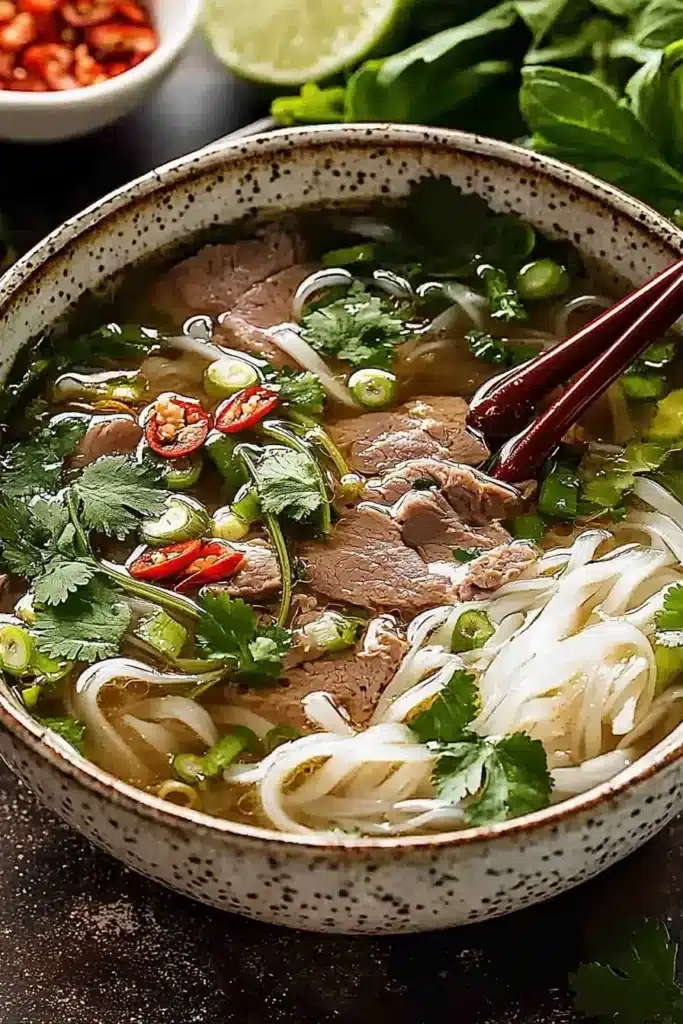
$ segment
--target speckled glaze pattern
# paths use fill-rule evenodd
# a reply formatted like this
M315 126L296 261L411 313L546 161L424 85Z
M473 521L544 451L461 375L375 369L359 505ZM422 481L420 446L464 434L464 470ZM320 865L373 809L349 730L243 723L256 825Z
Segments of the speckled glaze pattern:
M46 805L87 837L141 873L200 901L258 919L316 931L381 934L442 928L504 914L552 896L599 873L649 839L683 808L683 727L613 781L569 802L509 823L457 833L405 838L317 840L239 825L175 807L123 784L85 761L58 738L44 733L2 688L0 692L0 754ZM261 212L401 196L413 179L425 174L448 174L459 186L484 196L495 209L517 212L549 235L572 239L602 282L635 286L682 254L683 235L668 222L631 198L569 167L504 144L460 133L405 127L364 125L283 131L204 151L163 167L115 193L66 223L26 256L0 282L0 373L4 374L22 345L64 313L85 291L134 262L214 224L228 224Z

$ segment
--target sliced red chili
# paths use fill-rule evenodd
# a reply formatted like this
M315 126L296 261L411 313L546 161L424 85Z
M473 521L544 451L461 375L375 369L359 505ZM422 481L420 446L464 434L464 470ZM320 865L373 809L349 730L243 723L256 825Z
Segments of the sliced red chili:
M75 0L63 4L61 10L62 17L70 25L77 28L88 28L110 20L116 15L116 5L110 0Z
M240 552L234 550L228 544L218 541L212 541L202 545L198 555L192 563L185 568L184 572L187 578L176 585L175 590L181 593L212 583L224 580L232 576L240 569L245 556Z
M202 544L198 538L158 548L150 548L137 557L128 567L129 574L137 579L146 580L160 580L180 575L184 571L194 562L201 550Z
M279 401L278 394L260 385L255 385L239 392L228 399L220 405L216 411L216 428L223 433L235 433L246 430L254 426L275 409Z
M111 21L86 30L86 39L90 47L96 51L103 59L129 54L133 54L140 57L147 57L157 48L158 42L156 32L151 27L127 24L122 22Z
M198 401L174 394L167 393L160 396L155 403L145 425L146 439L153 451L164 458L177 458L187 456L198 450L204 442L212 426L211 416L202 407Z
M12 51L18 51L33 42L38 34L35 20L32 14L28 12L21 12L0 30L0 49Z
M74 76L70 73L74 56L73 52L68 46L52 43L30 45L24 52L22 59L24 67L42 77L48 86L55 91L70 89L77 86Z
M116 5L117 11L120 15L133 23L143 25L148 22L148 17L144 9L134 0L116 0Z

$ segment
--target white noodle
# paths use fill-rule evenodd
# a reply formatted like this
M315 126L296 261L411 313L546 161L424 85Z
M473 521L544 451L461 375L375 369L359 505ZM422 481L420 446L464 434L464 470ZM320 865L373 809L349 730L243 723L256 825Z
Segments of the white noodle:
M670 491L659 483L646 477L637 476L633 488L634 493L642 500L664 515L669 517L679 526L683 526L683 504L672 495Z
M317 271L305 278L298 287L294 295L292 306L292 315L296 321L300 321L305 306L315 294L332 287L350 287L353 283L353 277L349 271L342 268L330 268Z
M595 308L596 312L600 309L606 309L613 305L613 301L601 295L589 295L591 294L577 297L564 304L556 319L555 326L555 335L562 338L567 334L569 321L570 317L575 313L585 309Z
M304 368L317 375L320 379L322 385L329 395L339 402L349 407L357 410L358 407L348 388L333 376L325 363L315 350L301 337L295 325L289 324L281 324L268 332L273 341L288 355Z
M156 722L171 721L176 721L182 724L197 735L207 747L211 747L219 738L217 729L208 711L201 705L189 698L175 695L171 695L163 697L146 699L133 707L130 711L139 718Z

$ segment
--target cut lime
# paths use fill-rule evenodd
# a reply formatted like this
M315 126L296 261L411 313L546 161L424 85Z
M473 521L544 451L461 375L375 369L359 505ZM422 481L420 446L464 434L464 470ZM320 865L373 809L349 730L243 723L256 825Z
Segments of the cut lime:
M375 50L392 30L397 19L406 6L406 0L277 0L207 0L204 17L206 31L217 56L237 75L262 83L284 86L299 86L309 81L320 81L363 59L369 52Z

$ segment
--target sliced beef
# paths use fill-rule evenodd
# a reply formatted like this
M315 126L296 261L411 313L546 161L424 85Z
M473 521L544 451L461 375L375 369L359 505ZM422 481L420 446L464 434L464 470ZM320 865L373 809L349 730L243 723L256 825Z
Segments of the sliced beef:
M154 286L150 299L151 304L179 325L190 316L203 313L215 316L233 308L239 298L260 282L301 261L306 250L299 236L285 232L278 225L267 225L258 236L228 244L208 246L169 270Z
M144 433L136 420L130 415L95 416L80 442L72 461L72 466L81 468L106 455L131 453L135 451Z
M354 470L367 475L381 474L403 462L423 458L446 459L470 465L480 464L490 454L482 440L466 428L467 403L462 399L452 396L416 398L390 411L365 414L354 418L337 422L331 429L332 436L347 456Z
M431 572L416 550L406 546L402 538L401 527L388 512L368 504L362 503L340 519L327 542L311 541L300 546L299 553L306 567L306 578L314 592L336 603L367 608L373 611L394 611L409 619L429 607L454 601L453 590L446 575Z
M296 362L287 355L276 343L266 330L249 324L241 317L231 314L223 319L222 323L215 328L213 338L217 344L266 360L273 366L278 369L285 367L297 367Z
M538 552L531 544L522 541L505 544L485 553L468 563L466 575L457 588L459 600L468 601L488 598L494 590L521 577L538 559Z
M365 499L391 505L416 486L429 487L430 483L436 487L454 510L465 522L477 526L484 526L492 521L512 518L521 511L522 497L516 489L500 483L482 473L445 459L426 458L411 460L399 465L380 478L370 480L364 495Z
M265 328L292 321L292 305L294 294L303 280L319 268L314 264L296 264L269 276L252 287L241 296L231 310L233 314L242 318L253 326Z
M281 579L277 558L273 550L265 540L255 539L242 543L230 542L232 547L244 554L245 562L239 572L221 587L232 597L240 597L246 600L258 600L270 597L280 589Z
M435 490L412 490L405 494L395 505L392 512L395 522L399 525L404 543L417 551L426 562L453 562L453 549L458 548L473 548L489 549L509 541L509 534L499 523L493 522L485 526L469 525L460 518L443 495Z
M237 697L236 703L279 724L289 724L301 730L311 728L303 710L302 699L309 694L318 691L327 692L341 708L346 711L353 725L360 728L368 724L379 697L393 677L407 648L405 641L398 636L388 623L377 622L369 624L368 633L373 633L373 643L360 651L351 650L291 668L275 688L252 690Z

